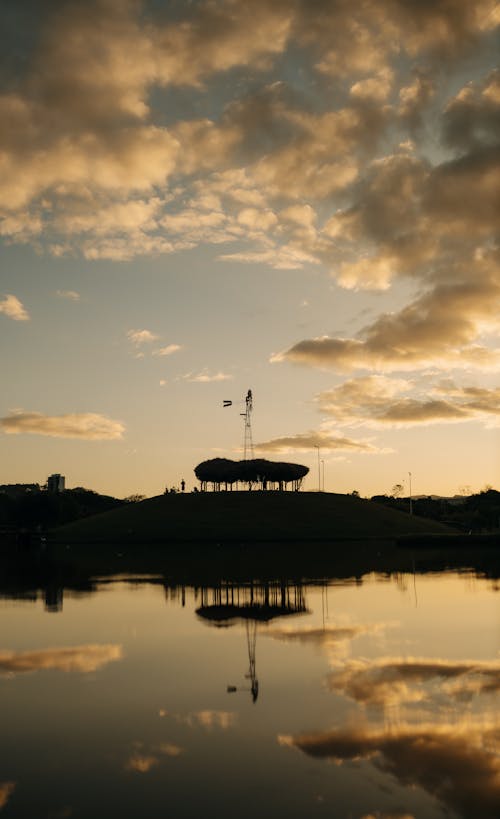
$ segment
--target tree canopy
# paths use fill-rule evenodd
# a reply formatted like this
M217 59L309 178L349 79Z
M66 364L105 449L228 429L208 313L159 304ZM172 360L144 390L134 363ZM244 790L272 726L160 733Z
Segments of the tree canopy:
M250 490L254 484L263 489L278 489L283 490L289 483L293 483L293 490L298 491L305 476L309 472L309 468L300 464L281 462L274 462L263 459L257 459L237 461L221 458L216 458L199 463L194 470L196 476L201 483L202 490L206 490L210 482L214 491L220 491L223 485L226 490L234 484L240 482L247 484Z

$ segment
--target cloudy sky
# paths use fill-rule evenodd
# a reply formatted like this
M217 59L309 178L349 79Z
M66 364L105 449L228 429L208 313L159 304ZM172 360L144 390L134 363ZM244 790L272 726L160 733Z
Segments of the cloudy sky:
M500 3L487 0L183 0L20 0L1 4L0 91L0 335L1 341L0 482L43 482L52 471L65 473L68 486L81 485L120 496L136 492L153 495L183 479L194 485L193 466L208 457L242 457L242 400L250 387L254 394L253 432L260 456L300 461L312 467L306 488L318 488L318 446L327 490L368 494L388 492L412 473L413 492L450 494L500 485L500 69Z

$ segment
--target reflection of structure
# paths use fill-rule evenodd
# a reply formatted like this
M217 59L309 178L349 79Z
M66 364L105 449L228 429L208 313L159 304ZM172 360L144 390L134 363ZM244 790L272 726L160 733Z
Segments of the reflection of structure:
M245 622L249 665L249 670L245 676L250 682L250 689L242 689L230 684L227 689L231 693L240 690L250 690L253 702L257 700L259 689L259 684L256 674L256 642L258 622L269 622L275 618L306 613L307 610L302 586L283 582L279 583L256 583L252 582L244 585L236 585L225 583L211 589L201 589L201 605L196 611L198 616L216 627L229 627L239 620Z

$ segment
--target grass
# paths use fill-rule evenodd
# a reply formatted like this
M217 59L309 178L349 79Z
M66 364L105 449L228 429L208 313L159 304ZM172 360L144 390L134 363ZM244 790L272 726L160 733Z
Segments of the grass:
M59 527L50 534L54 543L73 544L118 543L122 545L153 543L235 543L324 542L366 539L392 539L408 534L452 533L451 529L437 522L404 513L355 496L327 493L257 492L236 492L173 494L162 495L137 503L133 503Z

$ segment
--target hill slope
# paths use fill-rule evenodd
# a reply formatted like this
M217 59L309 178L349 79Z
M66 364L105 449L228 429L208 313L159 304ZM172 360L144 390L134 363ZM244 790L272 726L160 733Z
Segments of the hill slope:
M169 494L134 503L60 527L52 532L52 540L68 543L93 543L204 542L268 542L354 539L375 537L380 538L393 538L404 534L451 533L450 529L437 522L409 515L357 497L330 493L222 492L217 493Z

